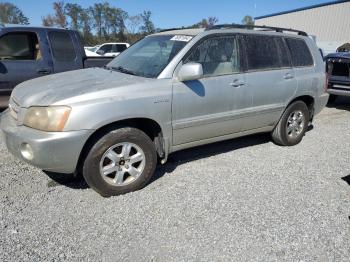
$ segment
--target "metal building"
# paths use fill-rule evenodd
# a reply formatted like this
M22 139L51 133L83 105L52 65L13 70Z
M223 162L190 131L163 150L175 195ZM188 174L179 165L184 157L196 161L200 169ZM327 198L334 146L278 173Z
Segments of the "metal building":
M323 49L324 53L336 52L337 48L345 44L350 43L350 0L345 0L341 1L334 1L302 8L258 17L255 18L255 25L264 25L289 28L301 30L306 32L310 35L315 36L318 46Z

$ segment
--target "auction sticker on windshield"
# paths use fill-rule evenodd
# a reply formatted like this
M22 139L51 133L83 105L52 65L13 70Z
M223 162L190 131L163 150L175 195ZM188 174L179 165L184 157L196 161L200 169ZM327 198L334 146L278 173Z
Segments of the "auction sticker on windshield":
M193 38L192 36L180 35L176 35L169 40L174 41L181 41L188 42Z

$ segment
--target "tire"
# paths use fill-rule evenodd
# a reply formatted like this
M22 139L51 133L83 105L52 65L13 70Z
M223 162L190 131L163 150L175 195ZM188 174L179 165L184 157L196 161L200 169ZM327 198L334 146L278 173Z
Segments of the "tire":
M283 114L277 125L272 133L272 140L277 144L283 146L292 146L296 145L300 143L307 130L310 118L310 113L308 108L304 102L300 101L296 101L289 105Z
M337 95L330 95L329 97L328 104L334 104L338 97Z
M149 182L155 171L157 163L157 155L155 145L147 135L139 129L126 127L114 130L101 137L92 147L84 161L82 170L84 178L89 186L101 195L107 197L124 194L138 190L142 188ZM132 163L137 160L141 161Z

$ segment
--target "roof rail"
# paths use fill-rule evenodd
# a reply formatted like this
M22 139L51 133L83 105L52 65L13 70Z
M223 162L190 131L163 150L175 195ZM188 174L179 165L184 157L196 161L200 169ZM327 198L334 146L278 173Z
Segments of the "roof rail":
M170 31L178 30L189 29L193 29L193 27L178 27L180 28L175 28L163 29L156 32L159 33Z
M224 29L238 28L241 29L256 29L254 28L260 29L264 29L261 31L273 31L283 33L284 31L297 33L298 35L307 36L309 35L306 32L289 28L284 28L269 26L246 25L234 24L222 24L220 25L215 25L208 28L205 30Z

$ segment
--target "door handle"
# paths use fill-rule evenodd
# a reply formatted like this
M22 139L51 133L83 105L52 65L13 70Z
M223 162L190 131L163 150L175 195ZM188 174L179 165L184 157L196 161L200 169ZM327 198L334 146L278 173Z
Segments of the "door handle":
M289 79L293 79L294 77L292 74L288 73L284 76L284 79L288 80Z
M37 70L37 73L40 74L44 75L51 74L51 70L49 69L41 69Z
M236 87L240 87L245 85L245 82L241 80L235 79L237 80L235 80L229 84L231 85L229 86Z

